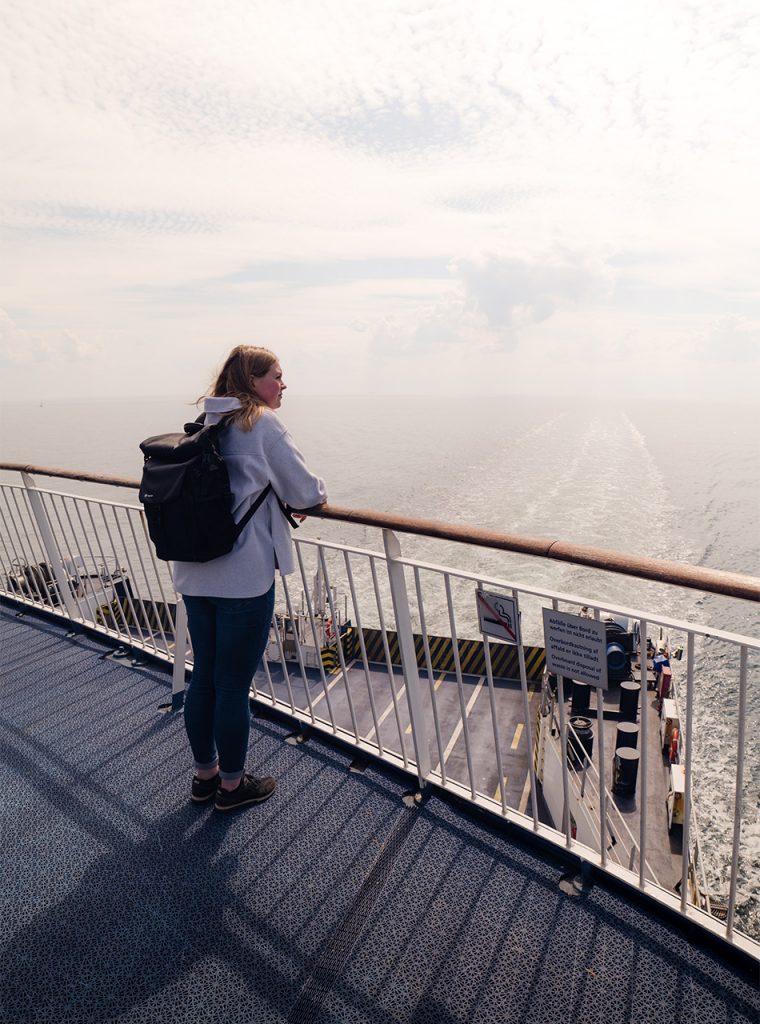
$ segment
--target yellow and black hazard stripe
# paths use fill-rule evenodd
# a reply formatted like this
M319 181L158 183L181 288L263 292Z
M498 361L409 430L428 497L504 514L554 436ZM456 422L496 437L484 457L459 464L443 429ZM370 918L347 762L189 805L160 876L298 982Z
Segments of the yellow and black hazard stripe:
M490 649L493 674L495 678L520 678L519 658L517 646L491 643ZM461 639L456 643L462 673L483 676L486 672L483 640ZM452 638L431 636L428 639L432 670L442 672L455 672L456 666ZM523 647L527 679L532 682L542 678L545 660L545 652L543 647L527 645ZM363 632L368 661L380 662L385 661L385 651L382 630L365 628ZM397 632L386 631L392 664L397 665L401 663ZM414 640L417 663L420 668L426 668L425 648L423 637L415 633Z
M341 632L341 643L346 661L350 661L357 657L359 648L358 633L355 627L345 626ZM321 658L324 670L328 675L336 671L340 665L337 643L333 642L321 648Z
M321 657L323 668L326 674L331 674L337 670L339 665L339 660L337 652L337 647L333 646L326 646L321 649Z
M538 646L524 646L524 651L526 667L526 672L528 679L538 681L542 679L545 666L545 648Z
M165 633L173 634L174 624L169 606L162 602L156 604L133 599L131 603L127 597L120 598L115 598L109 603L100 606L96 611L96 622L109 628L122 630L131 626L158 631L162 628Z
M428 639L432 666L434 670L444 671L443 665L451 664L451 671L453 671L453 650L451 638L431 636ZM422 644L421 636L420 640Z
M345 626L341 633L341 642L346 659L352 660L359 656L359 647L358 630L352 626Z
M119 600L115 598L109 603L105 603L96 609L95 618L96 623L110 629L122 631L126 628L126 621L123 612L122 606Z
M384 662L386 657L382 631L374 628L367 628L363 630L368 661L379 662ZM388 630L385 634L388 642L391 663L395 665L401 665L397 632Z

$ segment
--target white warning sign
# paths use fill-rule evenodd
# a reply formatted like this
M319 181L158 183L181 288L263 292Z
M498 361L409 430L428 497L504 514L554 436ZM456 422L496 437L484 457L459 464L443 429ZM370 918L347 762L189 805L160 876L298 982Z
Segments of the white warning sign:
M546 653L546 662L549 672L597 687L607 688L606 632L604 623L581 616L556 611L552 609L543 609L544 632Z
M519 615L516 598L509 596L492 593L477 589L476 594L476 600L478 611L480 631L487 636L506 641L512 644L519 644Z

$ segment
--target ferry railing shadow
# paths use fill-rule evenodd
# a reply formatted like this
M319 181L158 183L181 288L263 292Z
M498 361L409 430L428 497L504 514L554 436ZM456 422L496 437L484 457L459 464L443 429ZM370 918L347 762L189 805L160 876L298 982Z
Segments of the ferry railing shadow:
M355 849L342 876L348 892L324 891L312 912L296 922L287 916L288 896L297 899L298 877L280 878L281 895L258 914L240 893L265 884L295 838L325 814L325 800L311 803L308 791L271 848L271 855L239 875L239 858L257 836L273 836L274 805L264 805L263 815L221 820L201 809L164 801L141 811L138 791L126 804L92 774L102 761L78 767L20 726L7 723L2 761L29 792L50 803L68 824L88 836L81 875L75 858L67 863L72 883L63 899L32 916L13 933L13 950L5 949L0 998L10 1020L85 1019L94 1022L112 1020L140 1005L160 1016L162 1001L197 998L199 988L233 976L239 989L231 998L257 1000L282 1019L288 1015L310 971L366 875L366 852L381 841L382 826L365 835L365 846ZM529 1007L556 966L556 924L571 903L556 888L560 867L548 870L518 842L489 834L476 823L458 824L439 811L444 801L431 801L420 812L432 818L438 840L446 844L448 862L432 887L417 870L426 843L412 849L400 877L392 875L375 900L375 921L382 920L402 883L420 889L427 916L410 917L402 901L408 934L394 964L419 969L419 950L428 943L427 981L415 998L414 1021L462 1021L492 994L489 978L515 939L515 923L520 915L520 935L533 938L528 972L505 979L507 1001L516 999L509 986L518 985L520 999ZM500 890L500 874L512 871L511 907L489 923L496 940L491 957L468 980L465 1013L453 1012L436 992L447 981L455 951L467 947L476 918L483 919L482 892ZM670 963L676 973L709 988L709 974L694 966L683 940L671 944L667 928L653 938L650 923L633 924L629 913L613 902L591 913L592 939L601 924ZM326 772L335 757L318 744L286 749L294 770L308 761L316 775ZM178 731L176 718L161 715L143 731L144 742L155 749L155 741ZM338 980L339 995L356 1007L371 1006L365 988ZM354 809L382 782L344 774L340 791L360 783ZM543 913L541 931L531 931L525 891L532 892ZM346 826L339 820L333 833L310 852L314 863ZM738 1012L750 1019L751 1002L739 991L731 994ZM128 743L108 764L131 758L135 747ZM317 922L308 943L298 937L302 926ZM259 723L270 739L283 739L281 730ZM359 934L359 944L373 932L370 920ZM398 1017L377 1012L373 1020L396 1021ZM630 972L625 983L631 992L635 982ZM92 843L106 851L91 856ZM316 921L326 907L327 921ZM275 966L283 958L291 969ZM41 984L42 964L49 968ZM391 984L393 964L385 973ZM419 813L399 808L398 814Z
M0 995L10 1020L67 1019L69 1012L92 1021L111 1020L176 983L193 962L211 955L269 1002L279 1000L279 1010L285 1015L309 960L286 931L241 905L236 888L237 855L223 853L231 833L238 831L250 842L252 821L219 817L187 804L151 821L134 810L127 811L128 831L141 833L136 839L92 809L91 800L113 804L112 792L87 777L77 776L65 762L52 771L40 763L42 753L49 764L51 752L12 726L6 734L20 745L4 744L3 762L98 847L108 850L92 859L65 898L37 914L13 934L12 957L6 949ZM244 937L254 932L263 944L273 947L293 965L295 977L276 976L269 959L264 980L255 959L255 950ZM247 888L262 881L282 850L244 879ZM336 895L325 891L323 901L314 908L315 916ZM318 817L321 809L318 805L305 815ZM361 861L363 851L356 850L353 867ZM151 732L158 733L166 726L160 720ZM120 803L112 810L120 816L126 811ZM230 924L229 916L238 920L239 930ZM316 858L324 851L313 849Z
M67 591L66 548L79 547L80 551L117 564L123 551L131 577L154 581L159 590L166 582L165 566L156 566L140 517L139 507L62 494L37 488L30 473L95 481L86 474L3 463L2 469L22 473L23 488L2 486L2 561L5 569L14 558L47 558L53 568L52 576L62 597ZM394 532L506 551L512 551L634 577L756 601L760 595L758 580L708 569L589 548L557 540L522 537L359 510L326 507L312 511L315 515L379 529L385 539L385 554L363 551L361 556L395 569L399 588L405 571L442 573L445 580L461 577L469 588L478 575L425 564L401 556L400 549L393 553L386 542ZM743 713L739 713L740 739L736 770L736 798L728 917L725 932L727 939L734 942L733 923L742 828L740 772L744 769ZM743 644L740 708L747 697L746 650L757 650L757 641L738 637L731 642ZM103 524L103 545L92 543L86 527L92 508L97 508ZM59 608L57 613L75 619L88 602L71 594L66 609ZM45 582L33 586L29 603L44 604L50 590ZM412 739L425 755L424 717L419 715ZM123 639L152 646L157 657L169 657L169 649L159 650L153 637ZM101 478L98 483L133 488L136 481ZM538 589L516 587L522 593L536 596ZM95 622L88 627L109 633L104 624ZM387 581L382 581L383 601L389 599ZM348 552L354 548L334 544L335 551ZM475 786L470 768L470 787L476 803ZM700 635L714 635L697 626L693 632ZM28 522L20 529L18 522L22 512ZM565 595L554 595L563 602L576 601ZM668 619L655 616L652 623L667 623ZM685 903L681 908L686 921L690 916ZM321 560L329 544L318 547ZM530 723L526 721L526 734L530 732ZM403 735L399 743L404 754Z
M62 900L36 914L12 935L13 951L7 950L0 994L12 1020L40 1020L51 1015L59 1020L81 1011L91 1021L110 1020L143 1000L149 1000L176 982L191 961L211 954L242 975L245 983L285 1013L309 962L310 950L304 950L285 929L243 907L232 879L239 859L234 852L218 857L236 831L245 845L269 827L260 821L203 816L203 809L185 806L153 818L130 803L117 799L109 786L98 783L98 774L139 753L140 744L154 746L163 734L178 732L171 716L161 716L112 756L94 759L81 768L51 745L8 721L4 730L3 762L23 787L30 806L51 806L69 828L87 836L87 847L106 847L97 857L82 853L83 872L75 862L70 866L77 881ZM245 880L246 886L263 879L298 833L323 816L327 795L321 802L302 799L298 820L289 817L290 830ZM266 981L259 977L249 944L229 927L228 914L236 917L244 933L255 932L294 966L294 977L278 976L268 963ZM322 846L311 844L302 859L326 857L329 844L351 845L352 854L343 869L360 880L366 850L344 841L345 821L325 837ZM303 923L336 906L335 893L326 888ZM316 748L309 751L309 760L318 762L317 775L331 766ZM97 714L110 718L113 709L94 708L93 734L98 733ZM295 880L291 878L279 902L293 901ZM365 838L370 847L378 844L382 821ZM212 938L207 949L197 941L200 934ZM286 748L296 763L305 753ZM340 786L349 787L354 779L346 772ZM377 783L366 780L364 790L377 790ZM283 921L294 916L281 906ZM173 780L164 774L164 792ZM353 812L364 801L352 801ZM334 786L330 796L340 797Z

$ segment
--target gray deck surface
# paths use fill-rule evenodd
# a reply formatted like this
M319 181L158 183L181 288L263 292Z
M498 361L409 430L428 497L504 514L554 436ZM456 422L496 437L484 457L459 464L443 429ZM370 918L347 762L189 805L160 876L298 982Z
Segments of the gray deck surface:
M150 1022L154 1024L264 1022L432 1022L753 1022L760 1012L757 972L684 935L680 928L609 888L599 877L587 893L570 897L558 886L566 868L511 832L500 831L436 795L413 809L400 800L409 782L379 766L350 773L351 754L314 738L298 746L284 742L290 727L278 719L255 718L249 767L277 775L280 789L270 802L232 816L189 804L190 761L180 715L157 710L168 699L169 679L161 669L102 657L109 650L88 636L66 637L66 629L0 605L0 878L0 1022Z
M660 714L655 692L647 690L645 681L640 697L637 722L642 730L637 737L637 748L643 750L643 715L647 715L648 732L647 783L648 788L647 847L646 857L648 865L664 888L672 891L682 875L682 827L676 824L669 832L667 805L669 774L669 762L663 755L660 737ZM612 801L634 837L639 837L643 785L643 768L640 764L635 794L629 797L615 795L613 791L613 765L620 695L619 686L614 686L604 692L604 733L605 753L604 774L607 791L612 794ZM597 714L597 699L595 693L591 696L589 710L583 713L590 717L594 728L593 762L600 771ZM615 818L615 829L625 849L630 849L629 842L621 835ZM641 683L641 671L634 668L632 676L634 681ZM649 671L649 681L654 682L654 673Z
M488 688L482 676L463 673L461 699L455 673L435 671L433 675L441 736L441 750L438 751L431 710L426 711L432 770L440 770L441 753L445 762L446 777L468 788L469 774L460 700L466 708L474 787L478 794L499 799L499 782ZM338 669L327 678L327 689L331 699L329 713L324 698L325 687L317 670L308 669L306 675L313 711L327 725L331 719L348 734L352 733L352 710L360 738L377 741L368 691L371 686L382 747L402 759L399 731L408 757L414 759L409 712L402 669L396 665L393 670L396 704L392 701L388 669L384 664L370 663L366 675L361 661L348 662L346 674L350 684L351 708L342 671ZM502 741L502 762L505 774L508 803L525 813L532 814L528 779L529 749L526 737L520 680L495 679L494 695ZM296 668L290 667L288 688L279 665L271 664L269 681L259 672L256 681L262 701L269 705L272 695L287 709L292 697L295 707L306 715L309 710L303 678ZM429 707L429 685L427 671L418 669L424 704ZM540 689L540 684L531 681L529 688L530 700Z

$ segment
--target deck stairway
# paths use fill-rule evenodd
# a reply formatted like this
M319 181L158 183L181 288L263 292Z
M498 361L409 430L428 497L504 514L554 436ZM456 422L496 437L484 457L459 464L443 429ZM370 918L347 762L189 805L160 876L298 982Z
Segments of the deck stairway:
M717 941L690 933L643 897L634 901L603 875L580 874L577 864L435 792L418 803L405 799L411 781L376 763L354 763L354 753L315 735L296 743L288 720L258 714L251 734L250 766L279 777L278 794L264 806L225 816L189 804L189 756L180 714L164 710L172 681L161 666L117 658L103 640L26 613L9 602L0 604L0 878L0 1022L119 1022L123 1024L265 1024L269 1022L431 1022L554 1022L756 1024L760 1010L757 964Z

